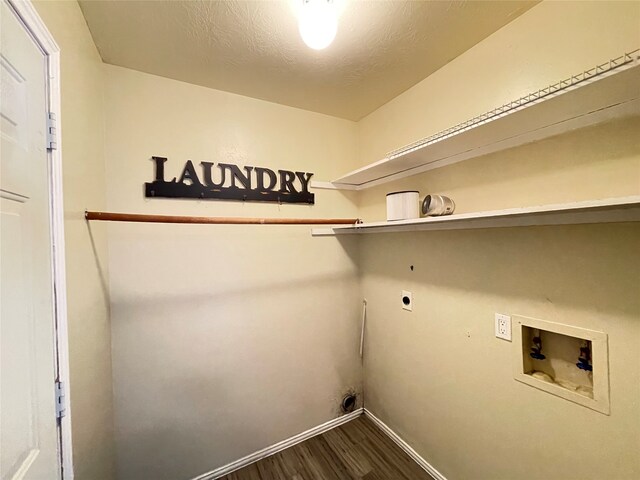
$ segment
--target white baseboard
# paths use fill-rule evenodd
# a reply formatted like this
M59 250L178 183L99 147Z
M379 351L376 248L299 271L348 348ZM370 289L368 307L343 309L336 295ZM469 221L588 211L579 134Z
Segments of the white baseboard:
M448 480L440 473L434 467L418 454L415 450L369 410L361 408L351 413L334 419L268 447L253 453L233 462L206 473L200 475L191 480L214 480L233 472L253 463L277 453L313 437L344 424L363 414L363 413L369 418L422 468L436 480Z
M436 480L448 480L440 473L434 467L418 454L415 450L384 423L374 415L371 411L364 409L365 415L369 418L388 436L403 450L421 467Z
M363 414L364 410L362 407L353 412L331 420L273 445L246 456L240 459L206 473L200 475L191 480L214 480L260 460L270 456L320 434L337 427Z

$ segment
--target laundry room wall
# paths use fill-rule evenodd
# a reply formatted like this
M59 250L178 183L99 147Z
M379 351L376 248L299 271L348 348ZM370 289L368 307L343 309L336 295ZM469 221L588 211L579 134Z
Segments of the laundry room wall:
M123 480L192 478L339 416L340 395L351 389L361 392L359 346L361 299L356 265L357 255L355 239L343 242L311 237L310 226L174 225L121 223L108 225L116 439L118 478ZM303 205L201 200L144 199L143 184L154 179L152 155L167 157L165 178L179 176L186 160L230 163L313 172L313 179L328 180L356 164L356 123L116 67L105 65L107 210L118 212L213 216L274 217L356 217L355 196L335 191L316 191L316 205Z
M506 25L405 92L359 121L359 162L362 166L382 159L388 152L429 136L501 106L511 101L629 52L640 48L639 3L614 0L603 2L588 0L563 2L543 1Z
M392 428L448 479L634 479L640 476L638 419L640 415L640 375L633 361L640 336L640 263L637 253L640 229L636 224L585 225L364 235L361 244L362 292L368 303L365 361L366 407ZM636 2L542 2L359 123L361 165L381 159L385 153L489 110L536 89L640 47L640 5ZM453 197L459 213L640 194L640 120L633 117L456 164L361 192L360 216L369 221L385 219L385 192L412 189ZM611 415L599 413L514 380L514 344L494 337L494 313L521 315L606 332L609 343ZM414 292L413 312L401 310L401 289Z
M64 182L75 474L78 480L189 479L338 416L338 400L347 390L366 391L366 405L449 479L638 478L640 471L638 428L640 377L634 362L640 337L639 261L640 228L636 225L598 225L372 235L355 238L312 238L308 226L240 226L85 223L83 209L179 215L270 217L361 217L368 221L385 219L385 192L409 188L452 196L461 212L640 194L640 120L622 120L458 164L359 193L317 190L315 206L192 200L144 199L143 184L154 179L152 155L167 156L166 177L178 176L186 160L230 163L315 172L314 180L328 180L383 157L387 152L465 120L512 99L640 46L640 5L636 2L542 2L402 95L356 123L102 64L76 2L36 2L38 10L62 48ZM611 414L607 416L514 381L512 369L512 344L493 337L493 313L521 314L602 331L609 335ZM364 387L358 352L361 298L369 299ZM414 312L403 312L398 305L401 288L414 292Z
M84 218L84 208L102 209L106 207L105 177L103 79L102 61L96 49L79 6L76 1L37 1L33 3L61 50L61 110L60 115L63 181L70 377L70 405L72 413L73 462L75 480L112 480L115 474L111 372L111 332L109 318L107 231L104 225L88 225Z

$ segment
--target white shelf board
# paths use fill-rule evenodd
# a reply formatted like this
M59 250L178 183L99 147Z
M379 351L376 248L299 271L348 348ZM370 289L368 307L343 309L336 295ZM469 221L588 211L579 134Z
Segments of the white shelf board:
M375 222L329 228L312 229L312 236L329 236L347 234L358 234L439 230L468 229L555 225L631 222L640 222L640 195L633 196L530 207L449 215L440 217L431 217L408 220Z
M331 182L336 189L361 190L440 167L547 138L574 130L625 117L640 115L640 49L628 54L522 98L438 134L395 151L382 160L351 172ZM317 183L316 188L327 188Z

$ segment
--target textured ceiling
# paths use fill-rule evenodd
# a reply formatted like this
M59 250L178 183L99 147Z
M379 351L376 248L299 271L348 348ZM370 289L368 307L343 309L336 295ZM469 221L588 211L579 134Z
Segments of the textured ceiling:
M302 42L298 32L294 0L286 1L119 1L83 0L80 4L100 54L105 62L170 78L353 120L358 120L412 86L533 6L537 1L373 1L339 0L341 12L336 40L326 50L314 51Z

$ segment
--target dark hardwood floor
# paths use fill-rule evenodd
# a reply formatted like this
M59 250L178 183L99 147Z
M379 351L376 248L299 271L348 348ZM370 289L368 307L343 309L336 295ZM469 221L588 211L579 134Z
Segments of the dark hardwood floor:
M401 480L434 480L427 473L367 418L363 415L343 425L225 476L220 480Z

